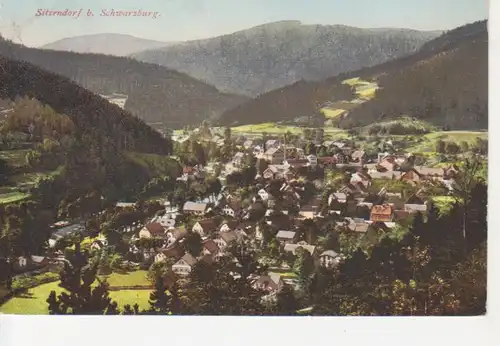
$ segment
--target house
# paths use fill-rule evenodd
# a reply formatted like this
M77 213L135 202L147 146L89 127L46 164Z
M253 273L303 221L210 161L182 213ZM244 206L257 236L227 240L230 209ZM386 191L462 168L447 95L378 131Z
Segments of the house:
M183 250L176 244L174 244L164 249L160 249L158 253L155 255L154 260L156 262L164 262L168 259L171 258L175 260L179 259L183 254Z
M21 271L34 270L42 268L50 264L50 260L46 257L42 256L30 256L28 257L22 256L18 258L18 259L14 264L14 270L17 271Z
M443 180L443 179L445 175L445 169L441 168L435 168L425 167L419 166L421 167L415 167L416 171L420 174L421 178L425 180L439 180L437 181Z
M351 195L355 197L357 196L361 196L366 194L366 187L360 182L356 182L358 183L351 183L346 185L340 189L339 188L338 192L348 194L346 195Z
M422 212L426 212L428 208L427 204L404 204L404 211L406 211L410 213Z
M233 156L232 163L233 165L237 167L243 166L242 165L244 161L245 155L243 152L242 152L238 152Z
M313 167L313 168L317 166L318 164L318 159L316 155L312 155L312 154L306 157L309 162L309 166Z
M214 240L210 239L206 239L208 240L203 241L202 246L203 244L202 255L204 256L208 255L214 257L216 257L217 256L219 252L219 248L217 244Z
M222 210L223 214L233 217L238 217L242 210L240 203L234 199L231 199L226 203Z
M302 206L299 211L299 214L302 218L307 219L312 219L318 216L320 212L320 207L317 205L307 204L309 205Z
M258 194L263 201L267 201L269 198L269 193L264 189L260 189L258 192Z
M364 151L360 150L356 150L351 154L351 158L353 162L358 162L363 163L366 157L366 155Z
M323 157L318 157L318 164L323 167L326 168L332 168L337 162L336 158L333 156L325 156Z
M276 238L281 244L284 244L293 243L294 239L295 239L296 233L295 231L287 231L281 230L277 233Z
M386 192L384 196L385 196L385 200L387 204L389 204L394 207L392 208L395 210L400 210L404 208L404 204L405 204L401 193L390 193Z
M254 143L254 140L250 139L248 139L243 142L243 146L245 149L249 149L253 147Z
M219 232L222 233L232 231L236 229L238 225L238 221L236 220L228 220L230 221L225 221L220 225Z
M252 285L254 289L259 290L263 290L271 294L280 292L284 284L280 274L278 273L270 273L267 275L262 275L254 281Z
M337 201L339 203L346 203L347 201L347 195L344 193L335 192L337 193L331 193L328 199L328 204L330 205L335 201Z
M117 202L115 206L117 208L134 208L136 205L136 203L132 202Z
M175 274L186 276L184 275L189 275L191 271L193 266L198 262L196 258L190 254L186 253L172 266L172 270Z
M372 179L389 179L387 180L397 179L401 176L401 172L397 171L390 171L382 172L376 171L372 171L368 173Z
M154 222L156 222L160 224L165 228L171 228L175 226L176 220L172 217L169 215L163 215L165 216L161 216L154 219Z
M369 225L364 219L354 218L353 219L349 218L344 218L346 219L342 222L337 222L336 225L338 230L342 232L347 232L366 233L368 229Z
M207 219L201 220L195 223L192 228L192 231L198 233L203 239L203 237L207 237L212 234L216 232L218 225L218 220L215 218L209 218L211 219Z
M272 140L267 140L265 143L265 150L268 150L272 148L278 148L280 146L280 142L277 140L270 139Z
M142 238L165 238L165 228L159 223L155 222L151 222L147 224L139 231L139 237Z
M186 213L198 215L203 215L206 213L208 205L207 203L199 203L190 201L186 201L183 207L183 211Z
M325 251L319 255L319 262L321 266L328 268L332 268L339 264L340 260L340 257L335 251L331 250L327 250Z
M342 153L338 153L334 155L333 156L334 160L335 158L336 164L345 164L349 162L349 161L346 155Z
M292 167L296 169L307 166L309 164L309 160L305 159L294 159L288 158L290 159L285 160L284 165L286 165Z
M307 251L312 255L314 255L314 252L316 247L315 246L301 243L297 244L285 244L284 249L285 252L291 252L295 255L297 250L300 248L302 248Z
M400 166L396 161L396 157L392 155L387 155L379 161L378 166L379 170L382 171L394 171L399 170Z
M182 227L171 229L166 231L167 241L168 239L169 243L173 243L185 238L188 233L188 231L182 225Z
M371 210L370 216L370 220L376 222L391 222L393 217L393 209L389 204L386 204L382 205L374 205Z
M444 169L444 175L443 179L446 180L455 179L457 176L459 172L459 168L455 165L452 165Z
M264 154L264 159L268 161L273 165L281 165L285 159L285 155L283 149L278 147L270 147Z
M424 178L416 169L412 168L406 172L402 173L400 177L398 178L401 180L409 183L413 185L414 185L422 181Z
M291 171L291 167L289 167L285 165L270 165L263 173L262 175L264 179L279 179L287 177L290 177L289 172L293 177L293 171Z
M360 170L357 172L352 174L350 181L351 184L361 183L365 188L371 185L371 176L361 170Z
M230 231L226 232L221 232L218 237L214 240L221 252L223 252L227 246L238 239L238 235L233 231Z

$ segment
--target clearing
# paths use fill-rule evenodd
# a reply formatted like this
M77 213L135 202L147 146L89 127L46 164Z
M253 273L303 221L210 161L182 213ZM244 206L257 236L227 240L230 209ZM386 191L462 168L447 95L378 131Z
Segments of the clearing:
M0 307L0 312L8 314L48 314L46 300L53 289L58 293L64 290L58 286L59 281L49 283L43 284L30 289L27 292L14 297L9 300ZM153 289L146 288L144 289L110 291L109 293L111 298L117 302L120 308L127 304L133 305L138 302L140 309L148 308L149 295ZM150 282L146 279L147 271L141 270L125 273L113 273L106 277L110 287L139 285L142 286L151 286Z

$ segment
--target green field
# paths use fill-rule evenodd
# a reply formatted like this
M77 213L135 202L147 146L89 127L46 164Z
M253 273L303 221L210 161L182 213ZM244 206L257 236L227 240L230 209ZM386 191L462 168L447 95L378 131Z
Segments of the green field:
M240 135L249 134L258 135L263 133L280 135L289 132L296 135L301 135L305 128L289 125L281 125L274 123L263 123L259 124L245 125L232 128L232 133ZM343 138L348 136L346 131L335 127L324 127L325 135L326 137L330 137Z
M19 191L14 191L16 192L11 192L0 194L0 204L7 204L21 201L30 197L30 195Z
M328 119L334 119L340 116L346 112L346 110L342 109L334 109L326 107L324 108L322 108L321 111L325 116Z
M346 84L352 86L354 86L359 83L360 79L359 77L354 77L356 78L347 79L343 81L342 80L342 84Z
M40 285L30 289L25 293L10 299L0 307L0 312L8 314L48 314L46 300L53 289L59 294L63 289L58 286L59 281L49 283ZM142 289L138 290L128 290L110 291L110 297L117 302L120 308L127 304L133 305L137 302L141 308L147 308L149 296L151 289ZM114 273L106 277L110 287L123 286L132 286L136 285L151 286L150 282L146 279L147 271L139 270L132 272L123 274L119 273Z
M408 151L415 152L434 152L438 140L448 141L452 141L458 143L464 141L470 144L474 142L477 137L484 139L488 138L488 132L461 131L439 131L423 135L424 141L421 142L412 147L408 148Z
M110 287L123 286L145 285L143 286L151 285L147 278L147 271L143 270L134 271L125 273L113 273L108 276L102 276L103 280L105 277L108 283L109 283Z
M293 134L300 134L303 130L299 127L292 126L286 125L281 125L274 123L271 122L267 123L263 123L257 124L245 125L234 127L230 130L234 133L241 134L247 133L250 134L272 133L276 134L281 133L283 134L287 132L291 132Z
M0 158L6 160L9 165L13 167L20 167L25 165L26 163L26 155L29 150L6 150L4 151L0 151Z

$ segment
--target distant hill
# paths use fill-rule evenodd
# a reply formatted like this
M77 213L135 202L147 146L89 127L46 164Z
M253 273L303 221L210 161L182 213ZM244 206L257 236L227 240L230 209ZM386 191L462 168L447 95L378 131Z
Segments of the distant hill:
M109 33L98 34L78 36L65 38L39 47L43 49L65 51L69 51L79 53L90 53L120 56L126 56L136 52L164 47L171 45L171 42L164 42L140 38L129 35Z
M206 84L186 75L157 65L144 63L128 58L102 55L55 51L30 48L7 41L0 38L0 55L15 60L27 61L44 69L69 78L90 91L101 94L119 93L129 95L124 108L147 122L161 122L165 125L174 129L187 125L198 124L204 119L215 118L224 111L248 99L242 96L221 93L214 87Z
M411 55L371 67L333 77L321 82L303 82L268 93L224 113L220 120L221 124L248 124L273 121L291 121L298 117L315 115L321 117L318 109L328 101L351 100L356 97L352 89L350 94L344 89L350 86L341 82L349 79L356 78L375 83L379 86L373 99L350 108L347 115L339 122L339 127L350 128L401 117L403 115L414 117L445 128L456 129L486 129L488 124L488 44L487 21L481 21L452 30L423 45L419 51ZM296 109L297 98L301 99L301 106Z
M130 56L141 61L156 63L182 72L216 86L219 90L254 96L291 84L300 80L320 80L345 72L371 66L415 52L426 42L438 36L441 32L424 32L402 29L363 29L339 25L305 25L298 21L282 21L259 26L214 38L185 42L166 47L133 54Z

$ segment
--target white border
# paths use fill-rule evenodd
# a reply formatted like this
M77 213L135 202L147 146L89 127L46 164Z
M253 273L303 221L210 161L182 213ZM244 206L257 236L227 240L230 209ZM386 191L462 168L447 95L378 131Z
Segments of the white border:
M135 317L124 316L108 317L32 316L14 316L0 315L0 346L26 345L75 346L86 345L149 345L154 344L187 345L266 345L272 343L283 345L318 345L325 342L329 344L395 345L404 346L428 344L435 345L491 345L500 343L494 343L495 326L500 326L498 315L499 307L499 259L500 219L495 217L496 211L500 210L500 182L496 180L500 167L498 163L500 135L497 139L495 133L500 131L500 65L500 0L492 0L489 21L489 94L489 130L490 134L489 193L488 272L488 312L486 317L425 317L413 318L385 317L370 318L330 317L265 318L249 317Z

